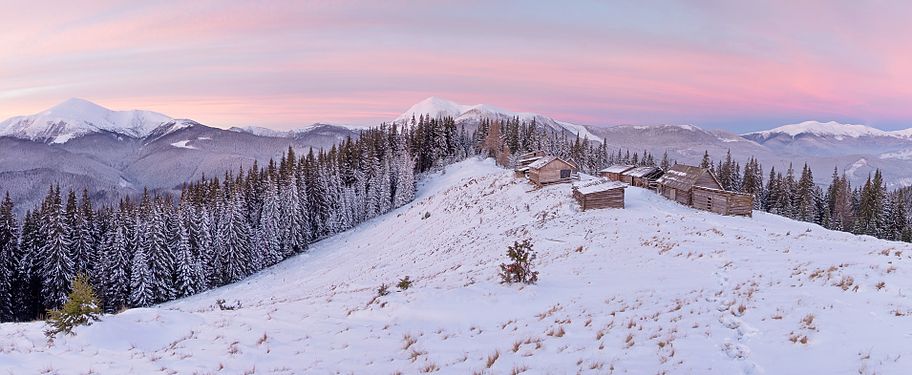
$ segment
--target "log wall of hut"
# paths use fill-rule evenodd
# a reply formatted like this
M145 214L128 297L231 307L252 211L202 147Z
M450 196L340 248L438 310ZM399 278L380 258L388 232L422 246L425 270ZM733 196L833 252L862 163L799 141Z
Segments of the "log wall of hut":
M556 159L539 168L531 168L528 173L529 179L532 183L540 186L549 184L569 182L579 176L575 172L572 165L566 163L559 159Z
M613 208L624 208L624 188L616 188L603 191L584 194L574 190L573 194L574 198L578 201L583 211L590 209Z
M694 186L692 194L692 206L695 208L723 215L734 216L752 216L753 202L753 196L748 194L732 192L716 189Z

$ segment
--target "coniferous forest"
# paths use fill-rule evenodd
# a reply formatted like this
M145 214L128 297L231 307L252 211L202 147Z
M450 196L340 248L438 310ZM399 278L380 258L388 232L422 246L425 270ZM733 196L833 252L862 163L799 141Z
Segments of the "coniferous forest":
M667 167L676 162L664 155L658 160L647 151L611 150L603 143L592 142L515 119L502 122L484 121L470 132L449 118L435 119L419 117L406 126L386 125L363 131L357 139L348 139L328 150L314 150L299 156L290 148L279 160L226 172L220 178L206 178L183 185L179 196L147 192L138 197L124 197L118 204L96 208L86 192L62 191L56 186L49 187L43 203L18 217L8 194L0 205L0 321L29 321L63 305L76 274L87 274L102 303L105 312L160 303L231 283L297 254L307 251L308 245L410 202L414 198L417 180L424 173L477 154L496 157L499 163L507 166L522 152L539 150L576 161L583 172L592 174L613 163ZM855 188L835 169L830 187L816 186L810 169L805 166L799 175L791 168L783 173L772 168L766 174L757 159L750 158L743 168L729 156L715 164L706 153L701 165L712 170L726 189L754 194L756 208L833 229L910 242L912 235L907 209L912 193L908 188L888 192L878 170L861 188Z

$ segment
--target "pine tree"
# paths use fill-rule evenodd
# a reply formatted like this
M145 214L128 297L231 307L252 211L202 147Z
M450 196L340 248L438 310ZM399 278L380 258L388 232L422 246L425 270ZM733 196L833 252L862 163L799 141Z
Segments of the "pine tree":
M8 192L7 192L0 206L0 322L9 322L15 320L16 316L15 312L14 303L16 299L14 288L17 284L16 279L18 275L17 271L19 258L18 235L18 226L16 218L14 214L14 205Z
M151 294L153 298L152 303L164 302L173 299L176 295L173 278L174 272L174 254L169 245L168 236L168 230L165 217L166 213L160 202L155 204L146 226L146 240L145 253L149 265Z
M816 192L811 169L805 163L797 187L796 193L797 205L797 219L806 222L815 222L817 215L816 201L817 197L815 195Z
M87 190L83 190L81 206L75 213L71 223L71 228L73 228L73 254L75 270L78 273L88 273L91 267L95 262L95 250L96 246L95 242L96 236L94 222L94 214ZM73 203L75 206L75 194L71 191L70 195Z
M118 212L114 214L110 228L109 237L102 249L103 259L104 288L102 296L105 311L114 312L129 305L131 301L129 292L131 285L130 273L131 269L131 259L127 245L128 234L125 221L130 219L124 219L122 213Z
M176 280L175 287L176 297L182 297L194 294L202 289L198 283L201 278L197 273L199 269L196 265L198 261L193 256L190 245L190 240L189 231L186 225L182 224L178 226L179 232L175 263Z
M130 303L135 307L143 307L151 305L154 300L152 278L144 248L140 247L134 254L132 263L130 281Z
M50 310L47 322L48 328L45 333L51 339L59 333L74 335L73 329L78 326L89 325L98 320L102 312L99 302L95 295L87 275L80 273L75 278L72 283L73 287L61 309Z
M41 235L47 240L41 251L42 264L41 275L43 288L41 292L47 308L56 308L63 304L70 289L70 284L75 275L75 268L71 255L71 229L68 224L61 202L59 186L51 189L41 214Z

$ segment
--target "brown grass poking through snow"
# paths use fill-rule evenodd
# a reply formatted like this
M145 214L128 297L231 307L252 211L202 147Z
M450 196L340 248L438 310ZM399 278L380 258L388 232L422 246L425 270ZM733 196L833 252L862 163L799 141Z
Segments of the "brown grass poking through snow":
M423 373L428 373L435 372L440 370L439 366L435 363L431 363L423 367L420 371Z
M513 375L517 375L523 373L528 370L528 367L523 365L518 365L520 366L516 366L511 370L510 374Z
M404 350L408 350L411 346L417 342L417 340L409 334L405 334L403 338L404 343L402 349Z
M815 314L807 314L801 321L804 327L808 329L815 329L815 327L813 324L815 318Z
M548 336L557 337L562 337L565 335L565 331L563 325L558 325L558 327L557 328L553 328L548 332L547 333Z
M499 358L500 354L500 352L499 351L495 351L495 352L487 357L486 364L486 368L490 369ZM517 348L514 352L518 350L518 348L514 343L514 347Z

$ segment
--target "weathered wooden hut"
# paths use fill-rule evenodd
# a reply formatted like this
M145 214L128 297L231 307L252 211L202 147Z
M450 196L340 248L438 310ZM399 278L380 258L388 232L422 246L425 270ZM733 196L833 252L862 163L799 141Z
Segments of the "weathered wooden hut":
M529 165L527 175L529 180L535 185L540 186L557 183L569 182L578 178L578 171L575 163L553 156L546 156L537 160Z
M657 185L657 181L664 173L661 168L653 166L645 166L631 169L622 173L620 181L624 182L632 186L647 188L655 188Z
M657 181L657 192L661 195L667 198L689 206L693 206L693 190L694 186L712 189L724 190L714 175L708 169L680 164L676 164L663 174Z
M601 170L598 174L602 177L606 178L612 181L621 181L621 174L635 168L635 166L631 165L613 165Z
M517 158L515 167L514 169L516 177L521 177L525 176L529 169L529 165L545 156L544 151L538 150L522 154Z
M752 217L753 203L753 196L750 194L740 193L697 186L693 186L693 207L699 209L712 212L723 215L734 216L745 216Z
M588 209L613 208L624 208L624 192L627 185L618 181L611 181L601 177L600 179L592 180L576 185L572 189L572 195L577 200L584 211Z

